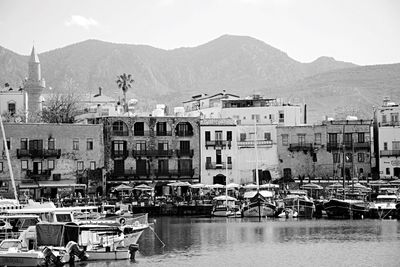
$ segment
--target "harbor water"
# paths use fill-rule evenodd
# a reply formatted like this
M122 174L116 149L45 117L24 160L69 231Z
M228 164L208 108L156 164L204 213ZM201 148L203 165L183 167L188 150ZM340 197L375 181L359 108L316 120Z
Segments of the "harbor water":
M257 218L252 219L244 218L215 218L161 217L156 219L154 230L166 245L165 248L150 229L146 230L140 239L140 249L136 256L136 262L122 261L84 264L87 266L222 266L351 266L399 266L400 260L400 222L396 220L332 220L322 219L318 220L284 219L264 219L260 222Z

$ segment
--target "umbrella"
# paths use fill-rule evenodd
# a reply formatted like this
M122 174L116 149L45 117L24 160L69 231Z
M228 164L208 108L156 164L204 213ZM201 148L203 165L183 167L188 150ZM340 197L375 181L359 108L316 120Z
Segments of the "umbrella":
M381 180L375 180L377 181L372 181L368 184L371 186L382 186L387 185L389 184L385 181Z
M268 189L273 188L279 188L279 185L275 184L264 184L260 185L260 188Z
M235 183L230 183L226 185L226 188L240 188L240 185Z
M254 189L258 188L258 186L254 184L248 184L244 186L243 187L243 188L248 189Z
M137 186L135 186L134 189L139 190L145 191L148 190L152 190L154 189L150 186L143 184Z
M225 201L226 200L231 201L235 201L238 199L229 196L221 195L223 196L218 196L213 198L213 200L221 200Z
M396 180L389 181L390 184L395 185L400 185L400 179L396 179Z
M133 188L127 185L123 184L120 185L116 187L115 186L115 190L120 191L126 191L133 190Z
M176 182L172 183L169 183L168 186L179 187L187 187L191 186L190 183L186 182Z
M205 184L197 183L198 184L194 184L189 187L193 188L203 188L207 186Z
M320 190L324 189L323 188L322 186L312 183L310 183L302 185L302 189ZM342 185L341 186L342 188Z
M343 188L343 184L339 183L334 183L334 184L327 186L326 189L334 189Z
M224 188L224 185L220 184L215 184L211 185L208 185L208 189L209 188L217 189Z

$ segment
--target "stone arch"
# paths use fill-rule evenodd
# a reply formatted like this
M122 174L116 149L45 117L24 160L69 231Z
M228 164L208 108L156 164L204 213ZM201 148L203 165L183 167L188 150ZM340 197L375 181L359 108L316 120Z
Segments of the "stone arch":
M120 136L127 136L129 135L129 131L127 126L126 123L121 120L116 120L118 121L113 122L112 127L112 131L113 135Z

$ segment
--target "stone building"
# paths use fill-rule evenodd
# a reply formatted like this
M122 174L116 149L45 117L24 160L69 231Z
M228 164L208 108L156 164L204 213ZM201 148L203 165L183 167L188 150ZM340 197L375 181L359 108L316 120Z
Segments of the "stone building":
M237 154L236 129L237 128L235 122L231 119L224 119L220 118L218 119L202 119L200 122L200 135L201 157L200 161L201 175L201 181L205 184L221 184L225 185L227 183L240 183L237 166L239 165Z
M107 182L110 187L123 182L139 183L144 182L156 184L156 190L163 190L162 186L175 181L199 182L200 174L200 169L199 164L200 160L199 135L200 137L199 122L199 118L193 117L128 117L103 117L101 120L104 125L105 163L108 174Z
M52 198L78 190L83 194L87 193L92 194L101 193L103 184L102 177L102 169L104 165L103 136L102 125L58 124L28 124L6 123L4 127L15 181L20 194L24 191L36 199L43 197ZM12 196L13 194L8 166L5 151L3 137L0 135L1 145L0 171L1 189L3 196Z

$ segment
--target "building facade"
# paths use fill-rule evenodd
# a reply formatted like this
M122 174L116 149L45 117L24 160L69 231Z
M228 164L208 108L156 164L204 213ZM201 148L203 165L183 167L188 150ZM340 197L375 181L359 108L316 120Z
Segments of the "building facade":
M101 125L59 124L25 124L9 123L5 125L6 140L8 145L12 168L16 184L20 194L24 191L33 198L38 199L42 197L49 198L55 198L57 194L60 196L71 193L78 189L83 194L94 194L102 192L103 180L102 170L104 165L103 132ZM7 196L12 196L13 194L3 139L1 135L1 150L0 167L1 191Z
M379 170L379 176L383 178L393 178L395 177L400 178L400 122L399 117L400 111L400 107L397 103L393 102L386 98L384 101L382 106L377 108L375 112L374 125L374 131L377 135L376 149L377 159L377 163Z
M108 175L107 183L109 187L125 182L136 183L144 182L157 184L161 187L171 182L178 181L199 182L200 174L200 169L199 165L200 159L199 137L200 135L199 118L189 117L169 117L103 117L105 145L105 163Z
M202 119L200 122L200 135L201 157L200 161L201 175L201 182L205 184L221 184L225 185L227 183L240 183L240 178L238 175L238 170L236 166L238 166L237 150L236 133L236 123L231 119L221 119Z

